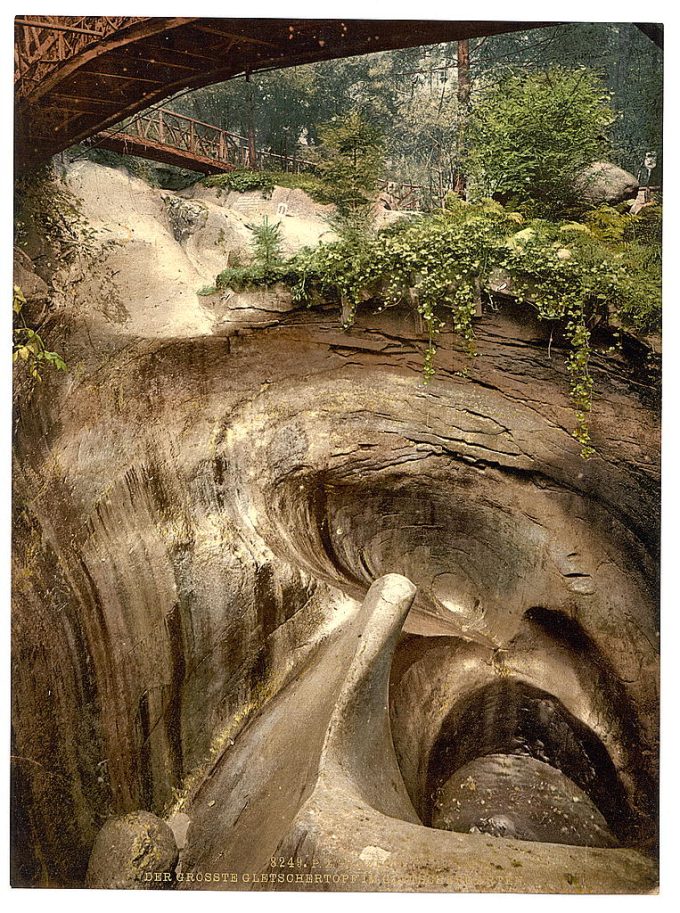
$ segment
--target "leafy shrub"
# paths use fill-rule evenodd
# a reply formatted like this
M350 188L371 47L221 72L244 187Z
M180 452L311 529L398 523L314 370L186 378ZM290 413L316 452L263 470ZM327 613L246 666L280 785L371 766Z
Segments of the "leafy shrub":
M23 306L27 303L20 286L13 286L13 313L14 317L13 338L13 362L20 362L25 363L30 376L35 380L42 382L42 371L44 366L50 366L63 371L67 370L66 364L58 353L51 351L47 349L41 336L33 329L27 326L23 313Z
M510 76L501 82L483 87L473 99L469 125L469 149L466 165L470 179L470 189L480 196L498 196L534 217L562 217L579 210L580 206L573 180L585 166L607 154L606 134L615 119L608 92L594 72L585 68L575 69L553 67L544 71Z
M660 259L660 252L662 241L662 207L656 203L646 206L635 216L630 217L625 224L624 237L625 241L638 241L647 244Z
M304 172L299 173L287 172L268 172L275 186L278 186L291 189L299 189L305 192L315 201L322 204L328 204L333 202L332 195L332 190L320 176Z
M271 224L266 216L260 225L252 226L253 237L251 245L254 257L253 264L246 266L237 265L223 270L216 278L217 289L231 288L238 290L256 285L271 284L279 280L282 265L281 242L281 228L279 222Z
M263 270L258 266L246 266L244 267L228 267L217 275L215 282L217 290L233 289L238 291L258 285L267 284L271 284L272 279L271 276L265 277Z
M266 196L270 196L273 190L274 184L271 175L267 172L237 169L224 174L212 175L203 179L202 183L208 187L216 188L220 191L236 191L242 193L250 191L259 190Z
M567 362L571 396L577 412L576 436L586 457L592 453L588 428L593 386L589 368L592 327L602 319L613 318L632 329L648 333L660 325L660 277L646 264L641 252L650 250L642 241L603 242L586 225L575 223L558 224L540 220L526 221L520 213L506 211L499 203L488 200L472 204L453 199L444 212L402 223L357 244L348 238L302 251L286 261L279 261L267 272L261 264L220 274L216 283L252 285L286 282L291 288L295 300L311 304L320 298L340 301L345 325L352 323L357 308L366 300L379 300L385 304L407 303L417 310L429 335L424 368L426 380L433 375L437 336L447 321L474 352L474 316L482 295L490 285L492 273L501 269L508 277L514 294L530 302L541 320L551 321L570 346ZM628 216L624 233L634 222L635 217Z
M591 234L600 243L600 249L605 246L619 265L619 291L616 308L617 314L623 325L645 333L654 333L660 328L662 223L661 206L653 204L645 207L636 215L624 214L616 208L603 206L588 214L584 221Z
M600 240L607 242L619 242L623 240L626 227L631 219L613 207L604 205L588 213L584 218L584 222L594 236Z
M660 329L662 284L662 217L661 206L651 205L641 210L637 215L630 218L624 230L624 241L621 253L621 259L625 270L624 283L627 293L619 305L618 314L625 326L632 326L646 333L656 332Z

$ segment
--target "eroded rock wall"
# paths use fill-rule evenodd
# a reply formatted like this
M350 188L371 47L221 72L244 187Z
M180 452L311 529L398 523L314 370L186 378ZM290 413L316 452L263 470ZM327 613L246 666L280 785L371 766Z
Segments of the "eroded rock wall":
M336 306L294 310L285 293L202 297L196 291L249 235L242 219L213 192L180 194L207 208L190 233L174 231L167 191L155 191L122 173L81 162L67 178L97 234L98 255L59 279L45 333L70 367L31 392L18 380L15 416L13 742L17 836L15 883L80 884L96 832L108 815L144 808L160 813L214 744L221 749L252 713L313 658L315 648L354 609L376 576L403 573L419 588L393 671L395 746L416 809L427 775L426 755L463 684L451 688L453 656L465 654L465 689L472 691L496 675L538 680L598 733L618 767L630 802L649 820L657 752L657 605L659 461L658 389L632 358L592 359L596 386L591 430L597 457L584 462L575 441L562 353L527 308L510 304L477 320L478 355L472 360L448 332L442 336L435 380L424 387L421 366L426 343L408 310L364 308L351 332L343 334ZM319 210L295 231L306 242L328 230ZM259 215L278 202L256 200Z

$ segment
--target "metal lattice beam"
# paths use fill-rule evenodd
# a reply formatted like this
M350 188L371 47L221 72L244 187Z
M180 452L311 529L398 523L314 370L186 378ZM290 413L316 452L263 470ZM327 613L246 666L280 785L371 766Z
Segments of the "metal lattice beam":
M432 44L551 25L544 23L474 21L231 19L103 17L18 17L15 21L16 164L20 171L42 163L58 152L108 128L184 89L197 88L244 74L379 51Z

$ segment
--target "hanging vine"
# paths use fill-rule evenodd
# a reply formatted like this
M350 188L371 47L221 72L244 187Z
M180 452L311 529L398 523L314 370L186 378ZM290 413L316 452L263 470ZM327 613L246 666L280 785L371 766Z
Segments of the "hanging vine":
M470 205L454 199L446 211L400 223L359 241L345 238L304 251L266 271L256 260L251 266L222 272L216 281L219 288L237 288L282 282L291 286L294 300L310 304L333 298L342 304L342 324L349 327L362 303L379 300L384 306L405 303L416 308L428 337L423 370L426 382L434 376L437 339L443 327L449 324L474 354L474 319L483 293L490 288L493 273L502 273L511 296L529 302L541 320L552 322L571 349L566 358L571 398L577 416L573 433L586 458L594 453L589 431L593 384L590 368L592 326L615 315L622 324L644 333L657 329L660 318L660 261L655 257L640 225L660 224L660 206L643 216L629 216L610 209L607 215L621 224L621 236L617 240L597 229L597 220L558 223L541 220L526 221L519 213L506 211L500 204L489 200Z

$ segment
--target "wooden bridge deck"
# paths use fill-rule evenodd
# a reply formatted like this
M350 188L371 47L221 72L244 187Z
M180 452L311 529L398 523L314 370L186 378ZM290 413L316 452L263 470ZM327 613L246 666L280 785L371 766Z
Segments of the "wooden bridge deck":
M187 169L207 175L223 173L233 170L235 166L230 164L221 164L210 158L196 153L191 153L171 147L153 140L143 140L123 132L106 131L98 134L91 138L93 144L100 148L110 150L125 155L130 155L148 159L152 161Z
M468 21L256 19L24 16L15 18L15 159L19 171L35 166L73 144L82 141L187 88L196 88L253 72L378 51L417 46L537 27L554 23Z
M125 154L138 156L208 174L229 172L237 167L294 172L313 171L316 165L297 156L287 157L252 147L247 137L234 133L163 107L144 112L118 127L99 132L87 141L94 146Z
M234 133L163 107L144 112L118 127L102 131L84 142L94 147L107 149L126 155L134 155L166 164L178 166L206 174L226 173L238 168L298 173L316 171L316 163L298 156L282 156L267 150L253 148L247 137ZM388 205L401 209L418 210L427 196L433 200L432 189L422 185L384 179L379 184L379 189ZM435 204L440 206L443 201L441 193Z

